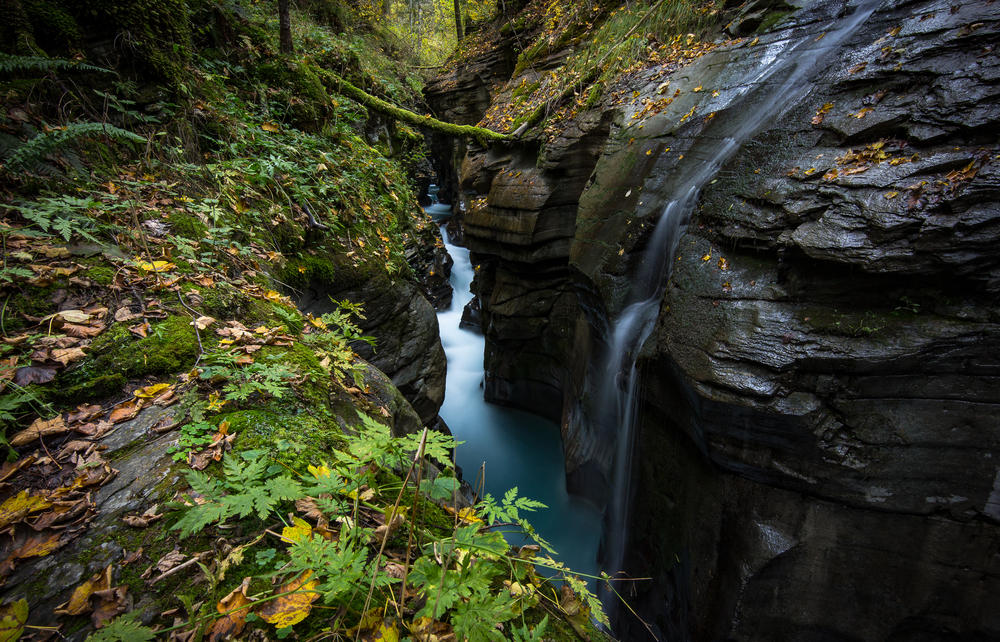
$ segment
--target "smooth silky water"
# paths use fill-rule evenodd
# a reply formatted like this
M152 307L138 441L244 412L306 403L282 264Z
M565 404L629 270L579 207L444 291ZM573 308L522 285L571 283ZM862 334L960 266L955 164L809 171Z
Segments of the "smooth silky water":
M446 395L440 414L458 441L465 441L456 449L456 463L463 469L464 479L474 485L485 462L485 491L499 500L509 488L517 487L519 495L543 502L549 508L522 514L557 551L556 559L582 575L595 575L597 571L597 550L601 533L601 513L591 503L567 494L560 431L556 424L531 414L485 402L482 388L485 341L482 335L460 327L463 309L473 298L470 288L474 272L468 250L451 243L443 224L441 230L445 245L454 262L450 279L454 294L451 307L438 313L441 340L447 357ZM451 215L451 207L434 203L425 209L440 224ZM509 542L518 546L526 541L507 533Z

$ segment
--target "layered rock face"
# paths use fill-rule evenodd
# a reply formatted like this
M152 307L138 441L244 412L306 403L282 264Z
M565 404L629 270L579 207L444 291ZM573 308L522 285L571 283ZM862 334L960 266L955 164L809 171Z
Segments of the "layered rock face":
M761 80L759 71L797 46L812 47L820 57L807 80L723 165L702 190L690 223L682 233L655 329L639 355L640 403L627 566L633 575L655 577L630 589L627 596L660 639L819 640L1000 639L1000 426L993 417L1000 408L1000 198L999 6L989 2L929 2L885 3L836 50L823 49L834 19L857 9L842 2L809 2L770 31L721 45L678 71L647 70L635 82L632 103L587 111L536 160L531 149L469 153L462 167L463 186L476 194L466 218L467 240L481 266L477 280L487 341L488 396L551 416L569 412L583 392L584 373L603 343L604 326L619 314L664 204L681 196L686 168L705 157L713 137L745 116L755 83L780 83L781 74ZM599 499L605 496L614 463L607 437L565 420L563 427L568 469L576 487ZM642 624L622 621L622 638L649 639Z

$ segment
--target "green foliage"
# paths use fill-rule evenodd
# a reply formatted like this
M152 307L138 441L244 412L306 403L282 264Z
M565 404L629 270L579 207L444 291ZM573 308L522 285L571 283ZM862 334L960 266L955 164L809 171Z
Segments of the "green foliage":
M556 570L578 595L581 611L602 619L599 600L563 565L550 558L531 558L531 549L512 549L502 534L477 519L443 529L429 530L392 507L386 491L403 496L397 476L372 473L375 466L384 471L399 463L399 457L420 445L420 437L393 438L379 423L363 416L355 436L349 436L344 451L334 451L335 465L308 466L309 474L293 480L282 467L269 465L262 450L224 457L221 477L191 470L186 476L197 501L188 500L174 526L185 538L216 524L239 518L243 529L252 528L250 519L268 523L292 504L320 510L328 518L317 518L320 525L339 520L338 533L317 530L307 521L294 516L280 535L284 544L280 549L262 546L254 552L241 553L268 576L280 573L289 578L310 578L308 590L322 597L323 604L349 615L339 625L348 630L352 617L366 623L358 599L368 591L377 592L379 601L396 598L399 576L386 573L381 561L382 538L359 523L379 514L387 524L394 514L404 516L405 527L422 542L408 573L408 586L417 592L415 622L425 617L450 625L457 638L476 642L507 639L540 640L549 622L547 617L532 626L523 616L543 599L560 609L560 594L551 583L534 572L532 562ZM519 496L513 488L498 505L490 499L475 510L482 516L522 521L519 512L542 507L540 503ZM444 454L455 442L449 437L428 432L425 450ZM455 480L421 486L453 492ZM506 635L496 627L497 623L509 623Z
M25 56L0 53L0 76L6 76L36 74L40 75L64 71L75 71L105 73L113 73L111 70L77 61L57 58L50 58L39 56Z
M227 351L219 350L206 355L205 360L209 365L203 368L200 377L206 380L217 378L225 379L227 382L223 388L227 401L245 402L255 396L281 398L290 390L290 381L298 374L287 365L273 360L269 363L256 362L242 367L237 361L237 356Z
M15 170L30 170L36 167L50 154L69 145L77 140L87 138L91 139L102 138L123 143L136 143L145 144L147 139L137 134L104 122L74 122L60 128L38 134L13 150L5 162L8 168Z
M91 212L102 204L94 199L62 195L45 197L14 207L21 216L44 233L55 232L67 242L73 238L74 234L91 241L97 241L95 233L99 226Z
M498 504L491 494L487 493L482 500L482 511L488 523L493 524L497 522L517 522L521 519L519 511L531 511L548 507L542 503L525 497L518 497L518 487L513 487L506 492L502 502Z
M87 637L86 642L151 642L156 636L155 630L142 625L138 621L139 614L137 612L127 614L115 619L109 624Z
M196 503L184 512L173 528L179 530L182 537L186 537L203 529L210 524L224 522L231 517L246 517L253 514L263 521L281 502L301 498L301 485L287 475L274 476L268 474L269 467L266 459L260 458L258 453L243 453L239 456L231 456L224 459L224 478L220 480L200 471L186 471L187 480L192 490L204 499L206 503Z

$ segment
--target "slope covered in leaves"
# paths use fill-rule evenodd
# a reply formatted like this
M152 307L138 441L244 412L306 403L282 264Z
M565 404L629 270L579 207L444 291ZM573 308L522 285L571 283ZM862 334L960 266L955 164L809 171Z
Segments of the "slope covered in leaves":
M147 24L134 12L110 11L104 26L58 2L65 24L119 42L125 29L158 29L166 51L151 44L109 51L37 26L27 30L32 54L0 58L6 106L1 116L0 414L8 459L0 470L0 579L3 583L0 636L60 634L104 640L175 639L286 638L325 634L380 639L483 639L561 637L587 629L597 604L577 579L561 590L534 572L532 562L557 567L538 546L513 549L484 520L531 530L518 511L537 507L515 495L472 507L460 492L447 452L455 444L435 433L405 436L420 420L387 378L357 356L363 308L344 302L323 316L302 314L289 298L309 279L432 284L441 279L423 258L436 233L414 197L425 164L422 135L407 126L381 120L325 82L327 70L395 103L414 104L418 79L394 73L393 52L382 43L344 32L365 31L343 4L314 2L292 16L298 55L277 57L277 24L264 4L177 3L175 16L152 10Z

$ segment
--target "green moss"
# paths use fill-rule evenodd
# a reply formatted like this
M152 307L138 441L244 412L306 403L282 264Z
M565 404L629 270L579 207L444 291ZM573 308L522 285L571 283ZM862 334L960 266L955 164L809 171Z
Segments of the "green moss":
M80 41L80 32L78 24L71 14L52 2L41 0L37 0L22 4L30 19L35 37L41 42L42 46L47 48L51 46L61 50L78 46Z
M267 409L243 410L220 415L219 420L229 421L229 431L238 434L236 444L241 451L263 449L280 462L296 470L305 470L307 466L331 459L331 451L343 448L346 442L342 433L334 422L324 422L300 408L299 412L277 404L270 404Z
M128 44L138 52L140 60L151 70L173 85L181 84L186 74L186 66L191 57L191 36L188 10L186 0L119 0L115 2L102 3L101 8L109 13Z
M185 211L175 209L168 212L168 220L174 233L180 236L196 241L205 237L208 229L206 225L197 217Z
M203 300L202 309L206 314L221 319L235 319L251 327L270 321L273 326L275 315L272 307L269 303L249 296L237 288L225 281L217 283L211 287L197 289Z
M775 10L770 12L765 16L760 24L755 31L755 33L761 34L769 31L788 16L792 13L792 11L784 10Z
M105 286L112 285L116 271L112 268L107 266L95 266L85 271L83 275L99 285Z
M272 108L279 113L284 111L289 122L299 128L309 131L317 131L321 125L321 121L330 115L330 98L321 80L308 64L284 61L261 64L257 69L258 77L278 92L272 102Z
M149 336L140 339L134 336L124 324L116 324L93 341L87 358L76 368L59 377L61 395L68 401L81 394L95 399L98 391L105 395L113 393L115 386L128 380L149 376L179 373L192 366L199 352L197 338L188 316L173 316L152 326Z

